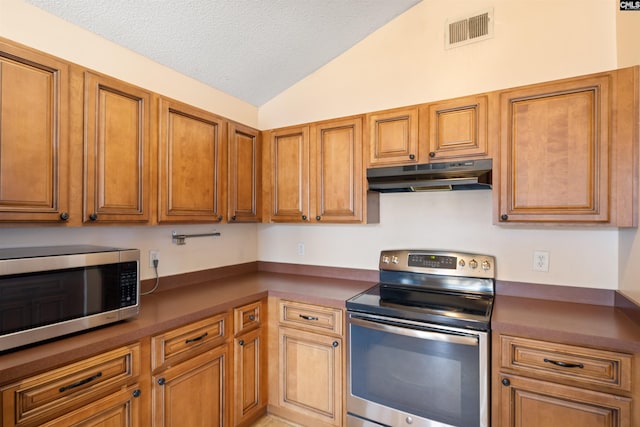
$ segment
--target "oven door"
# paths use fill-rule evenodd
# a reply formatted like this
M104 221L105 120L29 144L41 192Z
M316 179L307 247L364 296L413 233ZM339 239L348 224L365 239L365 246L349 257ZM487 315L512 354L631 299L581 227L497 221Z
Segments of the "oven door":
M488 333L447 327L360 313L348 312L348 394L347 398L348 426L367 426L371 425L425 427L455 426L462 427L489 427L488 350Z

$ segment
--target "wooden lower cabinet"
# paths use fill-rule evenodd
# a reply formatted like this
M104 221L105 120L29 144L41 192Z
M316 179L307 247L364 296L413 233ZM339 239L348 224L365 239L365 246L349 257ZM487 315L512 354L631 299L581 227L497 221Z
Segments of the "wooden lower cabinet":
M632 371L632 365L637 362L637 356L612 351L500 334L493 335L492 360L493 373L492 384L492 427L542 427L559 426L594 427L630 427L637 424L637 415L638 404L632 385L638 375Z
M266 413L267 397L267 359L266 328L262 327L267 317L263 317L266 311L266 300L243 305L234 309L234 334L233 351L234 355L233 386L233 404L233 426L251 426L256 420Z
M343 313L340 309L290 301L279 300L269 305L276 312L272 314L272 321L277 325L270 338L270 381L269 408L270 412L306 426L340 426L344 424L343 404L344 388Z
M530 427L568 426L591 427L631 427L631 399L624 397L577 388L545 381L541 381L518 376L500 375L501 389L499 397L501 403L500 412L492 414L500 419L500 426Z
M228 413L225 394L227 389L225 384L227 373L227 345L222 345L169 368L153 376L152 403L152 422L154 427L168 426L179 427L205 427L224 426L228 425Z

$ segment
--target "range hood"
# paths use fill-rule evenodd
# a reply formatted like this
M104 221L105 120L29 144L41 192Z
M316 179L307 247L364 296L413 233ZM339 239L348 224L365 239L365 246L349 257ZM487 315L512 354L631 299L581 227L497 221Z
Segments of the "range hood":
M384 192L409 192L443 190L458 190L491 189L492 181L492 159L481 159L479 160L471 160L451 162L421 164L367 169L367 178L370 191Z

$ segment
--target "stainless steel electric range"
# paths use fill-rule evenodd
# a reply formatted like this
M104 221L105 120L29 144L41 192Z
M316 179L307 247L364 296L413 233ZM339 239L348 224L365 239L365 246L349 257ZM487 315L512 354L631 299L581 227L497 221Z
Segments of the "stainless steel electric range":
M379 262L380 280L377 285L347 301L348 368L347 423L349 427L409 426L414 427L489 427L489 344L490 322L494 299L495 261L493 256L435 250L389 250L381 252Z

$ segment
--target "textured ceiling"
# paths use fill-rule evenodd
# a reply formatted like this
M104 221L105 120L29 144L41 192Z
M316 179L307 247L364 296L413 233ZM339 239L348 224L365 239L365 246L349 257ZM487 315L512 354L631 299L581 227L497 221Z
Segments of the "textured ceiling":
M252 104L259 106L324 65L421 0L26 0L34 5L144 56Z

